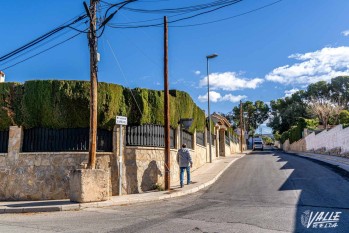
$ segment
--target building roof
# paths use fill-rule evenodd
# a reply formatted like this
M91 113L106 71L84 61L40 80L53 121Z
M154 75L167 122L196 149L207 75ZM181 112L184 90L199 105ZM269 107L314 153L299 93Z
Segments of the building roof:
M231 126L231 125L227 119L219 114L215 113L214 112L211 116L212 120L216 123L215 124L223 125L227 127L228 128L232 127Z

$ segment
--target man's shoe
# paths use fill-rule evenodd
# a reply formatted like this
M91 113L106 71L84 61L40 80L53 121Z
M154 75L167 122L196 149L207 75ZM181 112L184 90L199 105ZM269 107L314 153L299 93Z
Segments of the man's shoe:
M182 189L184 185L182 184L180 186Z

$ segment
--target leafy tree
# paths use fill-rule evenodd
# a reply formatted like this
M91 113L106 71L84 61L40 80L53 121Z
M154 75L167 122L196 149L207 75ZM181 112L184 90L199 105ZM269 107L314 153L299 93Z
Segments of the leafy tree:
M292 126L297 124L299 118L311 118L311 116L307 110L306 98L307 98L305 91L298 91L292 95L292 96L271 101L271 112L270 121L267 125L272 128L274 133L279 132L277 133L281 134L291 128Z
M307 100L311 100L316 99L318 103L319 102L326 102L330 100L331 99L330 92L330 84L329 84L324 81L321 81L311 84L307 87L307 91L305 93Z
M331 100L339 105L344 107L344 109L349 110L349 76L338 76L340 77L333 78L331 81L330 87L329 88L331 96Z
M268 145L272 145L274 142L275 141L271 138L267 136L262 136L262 138L265 144Z
M259 125L263 123L264 121L268 119L270 110L268 105L263 102L263 101L258 100L254 102L254 103L250 101L247 101L242 104L243 113L244 113L243 117L244 121L244 127L249 134L249 136L252 136ZM240 106L237 106L233 108L233 111L234 115L233 119L236 124L236 125L240 126Z

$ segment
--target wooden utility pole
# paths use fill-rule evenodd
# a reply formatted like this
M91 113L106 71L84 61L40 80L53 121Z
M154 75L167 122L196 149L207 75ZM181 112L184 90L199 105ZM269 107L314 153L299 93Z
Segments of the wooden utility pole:
M170 190L170 165L171 167L170 160L170 124L169 103L169 97L168 76L168 31L167 22L167 18L165 15L164 20L164 104L165 136L165 186L165 190Z
M243 150L243 127L242 129L243 125L243 111L242 106L242 102L240 99L240 150L242 154Z
M96 163L96 152L97 130L97 72L97 48L96 25L96 8L98 0L90 0L89 16L90 18L90 25L88 37L90 52L90 120L89 143L89 159L88 168L95 169Z

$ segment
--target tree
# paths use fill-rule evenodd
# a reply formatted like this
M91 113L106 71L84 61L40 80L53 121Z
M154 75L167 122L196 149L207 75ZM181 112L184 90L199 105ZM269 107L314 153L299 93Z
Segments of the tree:
M268 105L263 102L263 101L258 100L253 103L254 102L248 101L244 102L242 105L244 116L243 115L244 123L246 125L243 126L249 134L249 136L252 136L259 125L263 123L264 121L268 119L270 110ZM233 108L233 111L234 115L233 119L236 124L236 125L240 126L240 108L241 107L237 106Z
M330 84L329 84L324 81L321 81L311 84L307 87L307 91L305 93L305 98L306 96L307 100L311 100L316 99L318 103L319 102L326 102L331 99L330 90Z
M307 105L306 100L307 96L305 91L299 91L291 95L292 96L271 101L271 108L270 121L267 125L272 128L274 135L277 131L280 135L281 134L291 128L292 126L297 124L299 118L311 118L311 116L307 110Z
M328 127L328 122L331 117L335 118L334 122L337 122L338 117L343 107L337 104L330 101L326 101L314 98L309 102L308 106L310 111L317 116L320 121L323 125L326 130Z
M344 109L349 110L349 76L338 76L340 77L333 78L329 87L331 98L331 100L341 106L343 106Z

